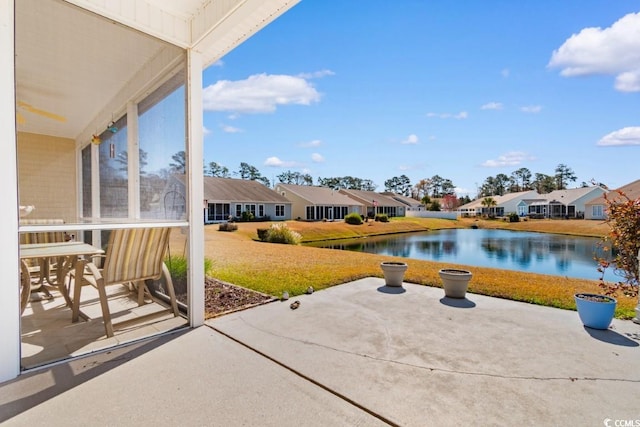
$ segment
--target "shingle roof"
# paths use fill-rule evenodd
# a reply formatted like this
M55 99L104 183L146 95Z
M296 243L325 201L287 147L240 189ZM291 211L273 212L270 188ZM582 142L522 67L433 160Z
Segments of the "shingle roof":
M362 204L347 196L337 191L330 188L324 187L300 185L288 184L283 184L281 183L276 185L277 189L281 188L285 190L285 194L288 191L308 201L314 205L347 206L362 206Z
M614 200L618 195L615 191L621 191L625 193L630 199L636 199L640 198L640 179L620 187L608 193L607 197ZM604 194L587 202L585 205L604 205L605 201Z
M366 204L372 205L374 200L378 206L403 206L403 203L396 200L391 197L373 191L369 191L349 189L341 189L340 192L347 195L362 201Z
M290 201L273 190L258 181L229 178L224 178L204 176L204 197L209 203L224 202L248 202L271 203L285 203L290 204ZM175 175L183 184L185 179L184 175Z

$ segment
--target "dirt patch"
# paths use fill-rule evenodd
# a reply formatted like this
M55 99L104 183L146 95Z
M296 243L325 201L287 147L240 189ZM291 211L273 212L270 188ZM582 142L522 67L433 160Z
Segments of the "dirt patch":
M206 319L241 310L275 300L275 298L271 296L212 278L207 277L205 280L205 317Z

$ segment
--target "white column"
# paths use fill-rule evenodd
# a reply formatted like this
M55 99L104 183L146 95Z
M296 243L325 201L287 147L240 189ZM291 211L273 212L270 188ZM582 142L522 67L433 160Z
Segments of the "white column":
M187 145L186 149L187 195L187 204L189 227L188 277L189 281L188 295L189 307L189 321L192 328L204 324L204 230L203 207L204 190L203 177L203 131L202 74L203 64L201 54L190 49L187 52L187 81L186 85L187 107Z
M0 348L0 383L19 376L20 369L20 351L19 266L19 248L18 229L19 207L17 185L17 160L15 108L14 39L14 0L0 0L0 112L0 143L2 147L2 156L0 156L0 197L4 206L0 211L0 239L3 243L3 253L0 259L0 271L2 271L2 281L0 285Z
M139 151L138 111L137 104L133 102L127 102L127 140L128 162L128 212L129 218L136 219L140 219L140 174Z

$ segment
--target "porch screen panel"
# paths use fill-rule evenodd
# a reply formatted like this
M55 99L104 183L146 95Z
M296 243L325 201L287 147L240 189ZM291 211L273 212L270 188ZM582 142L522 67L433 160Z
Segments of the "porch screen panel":
M139 128L140 209L140 216L144 219L184 219L186 215L186 189L170 179L173 174L184 175L186 162L186 144L185 72L182 70L138 104Z
M128 167L127 144L127 117L123 116L100 135L99 158L100 200L100 214L102 218L126 218L128 214Z

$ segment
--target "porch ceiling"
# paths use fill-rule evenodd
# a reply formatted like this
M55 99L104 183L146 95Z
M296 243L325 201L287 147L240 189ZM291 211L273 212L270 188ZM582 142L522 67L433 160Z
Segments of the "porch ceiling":
M300 0L112 0L107 2L95 0L15 0L16 42L16 75L17 127L21 131L76 139L114 97L150 60L166 49L177 57L182 49L191 48L203 54L204 67L211 64L294 5Z

